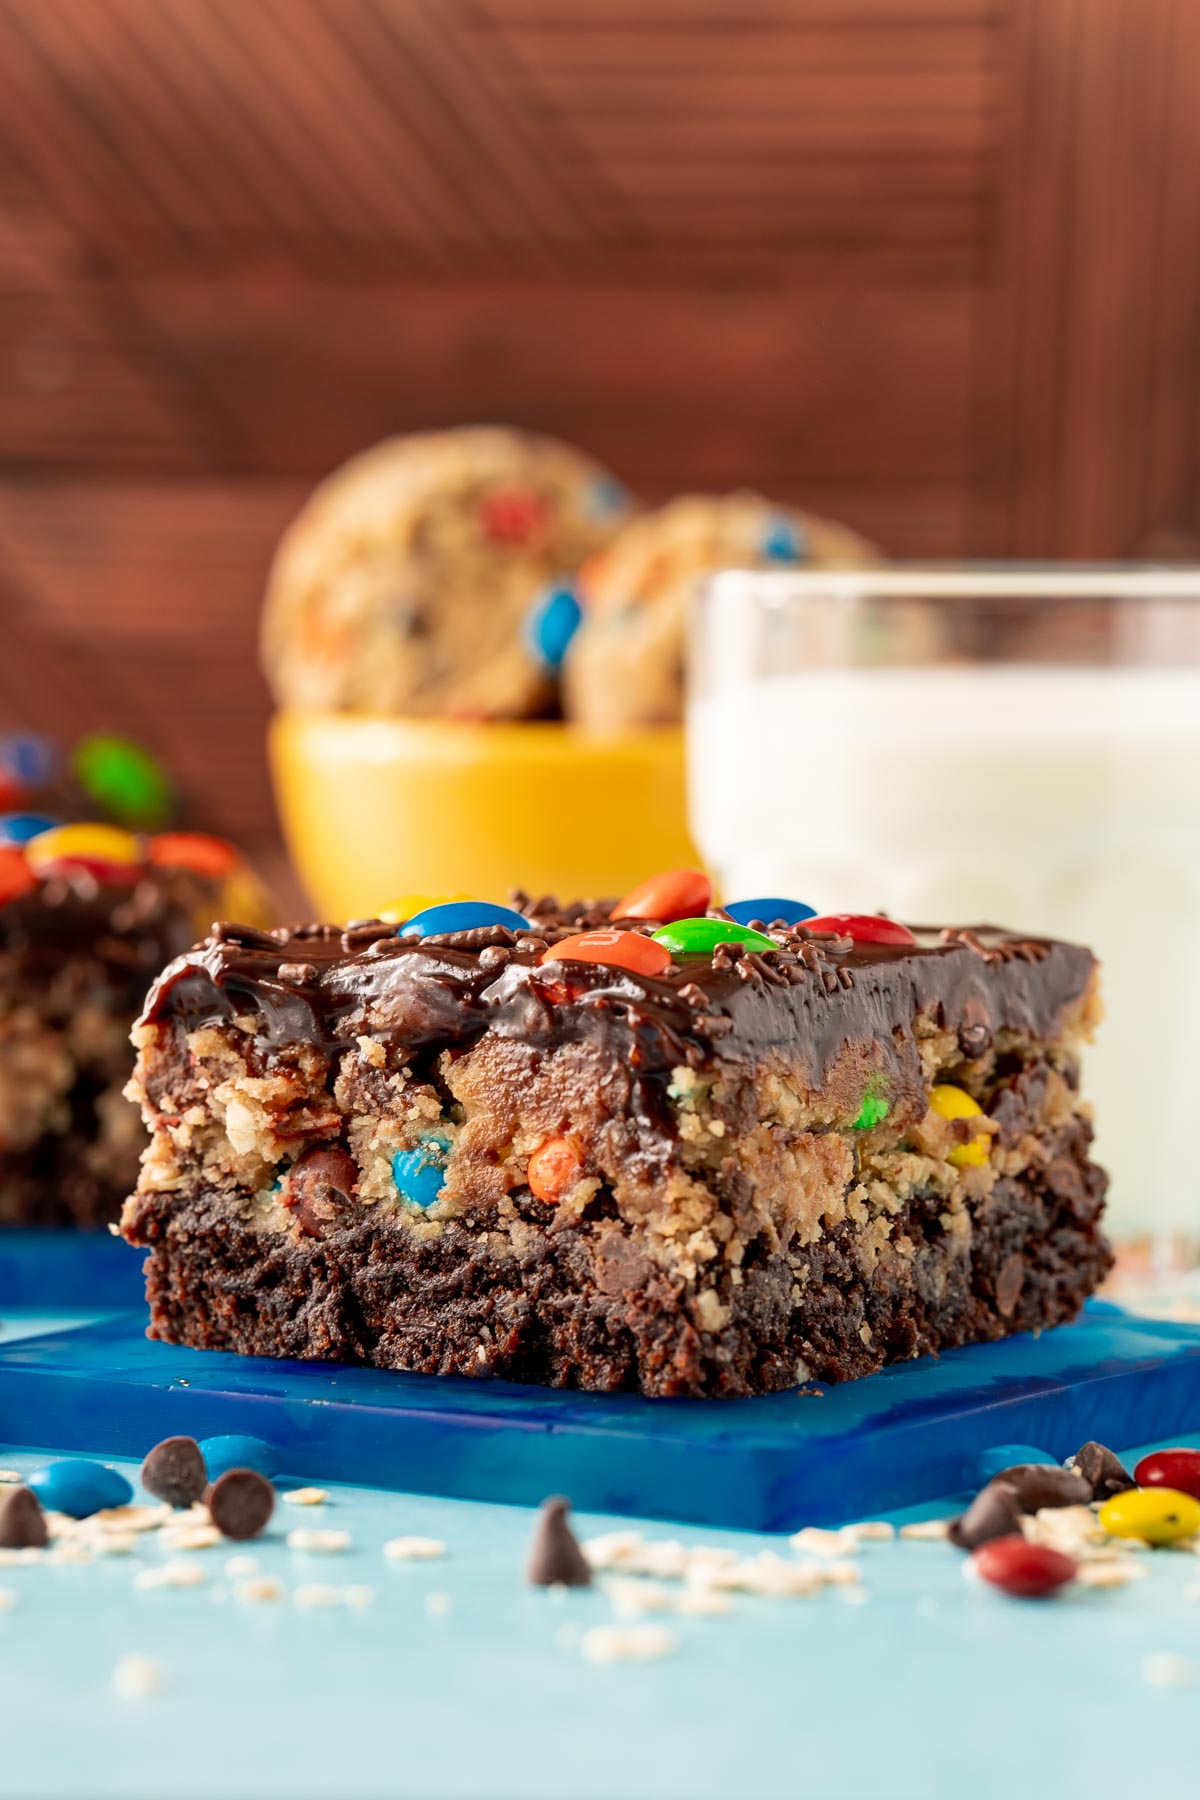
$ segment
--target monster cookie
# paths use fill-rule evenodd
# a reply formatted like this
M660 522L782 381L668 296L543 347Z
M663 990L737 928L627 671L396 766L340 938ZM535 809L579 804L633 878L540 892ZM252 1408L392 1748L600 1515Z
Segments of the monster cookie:
M156 972L208 928L215 914L264 915L264 897L236 851L221 839L181 831L143 839L105 823L59 825L14 842L12 815L0 816L0 1225L63 1224L94 1226L113 1220L134 1178L145 1139L135 1110L121 1095L133 1067L128 1032Z
M280 703L297 708L476 719L528 717L554 706L558 667L578 615L567 581L582 562L605 546L629 513L625 492L601 467L565 443L495 428L467 428L390 440L354 459L319 488L283 539L270 579L262 638L266 671Z
M163 971L137 1028L134 1084L153 1140L121 1223L127 1240L146 1249L151 1336L197 1347L659 1395L735 1396L866 1375L892 1361L1070 1320L1111 1264L1099 1223L1106 1178L1090 1159L1091 1117L1079 1091L1079 1052L1098 1015L1096 964L1086 948L989 929L911 931L889 919L827 914L775 897L715 910L701 875L686 870L655 879L615 904L432 907L412 920L258 931L227 924Z
M708 572L728 566L749 569L865 565L879 559L870 545L845 528L812 516L775 507L754 494L740 493L721 498L685 496L630 524L606 551L590 560L578 578L584 619L569 648L565 668L565 707L568 717L595 730L678 722L683 714L686 612L697 582Z

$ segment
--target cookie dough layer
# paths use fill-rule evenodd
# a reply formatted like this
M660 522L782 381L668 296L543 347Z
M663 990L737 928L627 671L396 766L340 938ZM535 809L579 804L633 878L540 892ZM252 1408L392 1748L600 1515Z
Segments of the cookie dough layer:
M135 1085L153 1136L122 1230L147 1250L152 1335L194 1345L655 1394L742 1394L866 1374L895 1359L1069 1319L1110 1263L1099 1221L1106 1178L1089 1160L1090 1121L1078 1092L1078 1050L1097 1017L1093 958L1072 946L985 934L927 935L911 951L779 930L776 950L756 956L726 945L654 979L599 965L538 959L570 927L602 915L540 905L526 934L494 928L442 940L399 940L380 924L276 935L225 930L164 973L139 1028ZM396 1187L394 1158L432 1144L443 1172L437 1200L421 1208ZM567 1140L576 1166L551 1201L535 1193L529 1165L548 1138ZM930 1107L931 1087L947 1082L973 1095L983 1113L951 1121ZM867 1096L887 1106L871 1128L860 1125ZM986 1158L964 1162L960 1152L983 1140Z

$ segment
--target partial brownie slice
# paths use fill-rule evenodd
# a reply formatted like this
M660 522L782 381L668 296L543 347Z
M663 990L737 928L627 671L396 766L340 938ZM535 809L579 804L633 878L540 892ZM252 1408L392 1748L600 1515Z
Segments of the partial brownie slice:
M659 977L552 954L569 932L608 922L606 908L559 910L542 901L521 933L500 926L420 941L379 922L261 934L226 925L163 973L138 1027L134 1085L153 1138L122 1225L129 1241L146 1247L151 1336L202 1347L660 1395L739 1395L864 1375L896 1359L1071 1319L1111 1262L1099 1225L1106 1177L1089 1159L1091 1120L1079 1094L1079 1050L1099 1015L1095 962L1086 949L992 931L924 932L906 948L779 926L762 953L734 943L675 959Z
M221 840L180 832L147 841L105 825L76 824L49 831L27 843L0 846L0 1225L101 1225L115 1220L136 1176L146 1136L135 1108L122 1095L133 1065L128 1033L164 961L182 952L236 896L261 905L261 897L236 852Z

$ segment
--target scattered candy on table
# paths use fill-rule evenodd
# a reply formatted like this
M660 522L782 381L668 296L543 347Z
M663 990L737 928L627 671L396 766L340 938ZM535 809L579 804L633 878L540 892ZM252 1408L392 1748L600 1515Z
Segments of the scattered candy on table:
M392 1159L392 1173L397 1192L402 1200L423 1210L428 1209L437 1201L443 1188L449 1142L443 1137L431 1135L415 1149L396 1152Z
M1137 1488L1113 1495L1101 1505L1098 1516L1100 1524L1110 1536L1137 1539L1156 1546L1173 1544L1200 1532L1200 1501L1186 1493L1163 1487Z
M643 936L636 932L605 929L597 929L571 936L547 948L540 959L543 964L553 961L583 961L623 968L642 975L661 976L671 965L671 953L653 938Z
M556 1203L578 1178L582 1169L581 1158L574 1144L565 1136L552 1136L542 1141L530 1156L527 1168L528 1186L535 1197L547 1203Z
M561 585L549 589L536 600L526 624L526 638L534 654L552 670L560 667L582 619L582 608L574 591L569 586Z
M1004 1471L1016 1466L1040 1465L1059 1467L1058 1459L1037 1447L1018 1444L1002 1444L988 1449L979 1456L976 1465L976 1474L982 1480L989 1481Z
M973 1552L972 1565L982 1578L1011 1596L1026 1598L1049 1597L1075 1579L1079 1569L1073 1559L1044 1545L1030 1542L1016 1534L992 1539Z
M1154 1452L1141 1459L1135 1467L1133 1478L1140 1488L1168 1488L1200 1500L1200 1450L1189 1448L1169 1448Z
M856 943L874 943L899 946L913 946L917 941L914 934L906 927L891 919L872 915L830 914L809 916L803 922L807 930L814 933L827 932L849 937Z
M188 1507L203 1497L209 1478L203 1454L197 1441L187 1436L177 1436L161 1441L148 1453L141 1466L140 1479L144 1491L174 1507Z
M404 938L464 932L501 925L513 932L530 931L530 922L515 909L477 900L460 900L444 902L430 906L407 919L397 934Z
M27 1484L47 1511L61 1512L78 1519L102 1510L127 1504L133 1498L133 1489L123 1475L103 1464L86 1459L64 1459L37 1468L27 1476Z
M653 934L653 940L665 946L674 957L709 955L722 943L741 944L751 951L775 951L778 947L771 938L746 926L722 919L693 917L678 920L663 926Z
M210 1482L216 1482L220 1476L234 1468L249 1468L268 1478L278 1473L282 1464L281 1452L276 1445L254 1436L239 1434L223 1434L201 1440L199 1446Z
M590 1565L568 1522L570 1504L567 1499L557 1496L544 1501L538 1515L526 1569L527 1580L533 1586L585 1587L590 1585L592 1577Z
M791 925L806 923L816 916L814 908L801 901L782 897L762 897L731 902L723 909L740 924L750 925L756 922L768 926L780 923Z
M0 1497L0 1549L41 1549L49 1542L49 1534L43 1509L36 1495L29 1487L21 1485L7 1490Z
M983 1109L966 1091L952 1084L937 1084L930 1090L930 1109L940 1117L949 1121L983 1116ZM947 1159L954 1167L982 1166L988 1162L991 1141L986 1133L979 1133L966 1143L958 1145L949 1151Z
M708 909L712 899L712 884L706 874L696 869L674 869L657 874L638 884L613 907L610 916L614 919L633 918L665 923L702 914Z
M223 1536L238 1541L248 1540L259 1535L265 1528L274 1510L275 1492L271 1482L256 1470L246 1467L227 1470L213 1485L208 1495L208 1506L211 1519Z

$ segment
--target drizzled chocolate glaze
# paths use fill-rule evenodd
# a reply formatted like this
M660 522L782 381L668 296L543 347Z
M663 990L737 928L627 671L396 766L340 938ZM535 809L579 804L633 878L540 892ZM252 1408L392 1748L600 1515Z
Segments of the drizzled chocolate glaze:
M362 920L347 926L299 926L268 933L227 923L165 970L147 998L144 1021L179 1020L188 1029L253 1014L266 1052L310 1042L334 1055L366 1032L418 1052L468 1047L486 1032L544 1047L575 1041L593 1041L645 1077L683 1065L747 1063L778 1049L819 1079L848 1042L890 1042L919 1013L933 1012L958 1037L966 1056L979 1056L997 1031L1008 1029L1044 1039L1058 1034L1065 1009L1082 996L1096 964L1090 950L1050 940L1019 938L985 925L959 933L920 929L916 947L894 947L810 934L802 927L772 929L776 950L752 956L737 946L719 946L715 955L683 958L660 979L588 962L540 960L545 950L572 932L610 922L602 902L568 907L521 897L531 929L517 934L502 927L420 940L397 938L394 925ZM655 924L629 921L622 928L651 932Z

